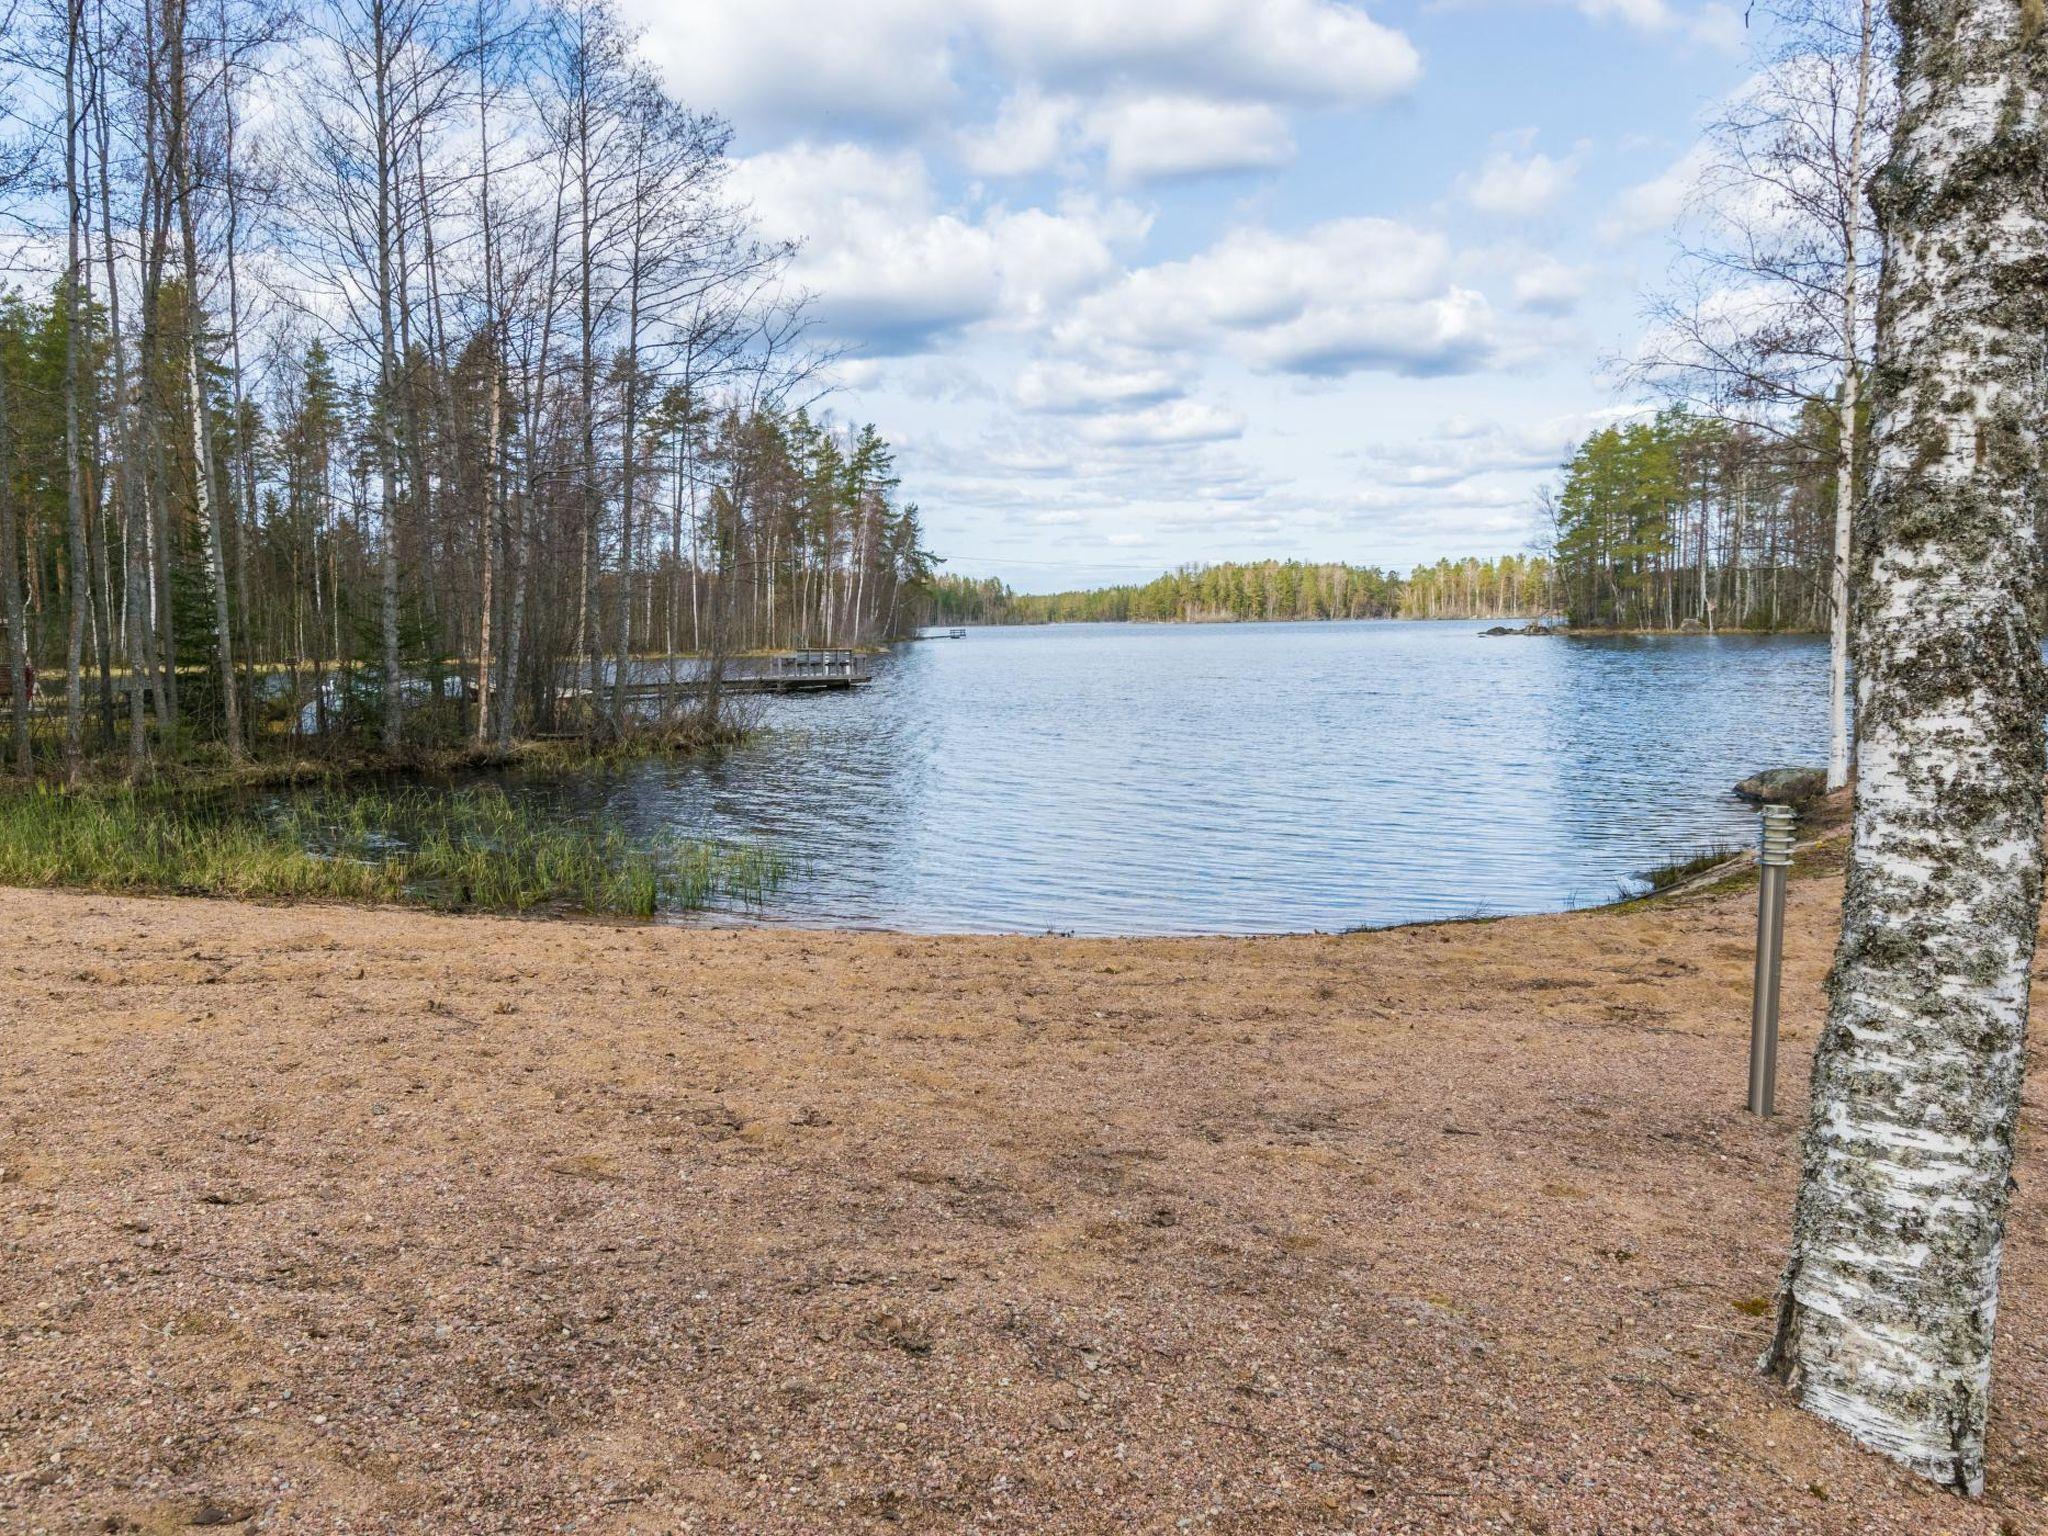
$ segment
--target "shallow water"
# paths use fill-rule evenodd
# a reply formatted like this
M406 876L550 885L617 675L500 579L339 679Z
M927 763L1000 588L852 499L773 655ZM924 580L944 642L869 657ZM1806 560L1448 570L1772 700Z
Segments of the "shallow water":
M1217 626L1089 625L991 629L901 647L875 662L875 683L860 692L769 701L763 737L712 762L652 763L568 786L516 785L510 792L568 815L601 815L625 826L771 840L802 867L764 916L773 921L945 931L1066 931L1109 934L1325 930L1443 916L1544 911L1611 900L1648 866L1713 845L1751 842L1755 814L1728 793L1732 782L1762 766L1825 761L1826 644L1807 637L1479 638L1479 623L1375 622Z

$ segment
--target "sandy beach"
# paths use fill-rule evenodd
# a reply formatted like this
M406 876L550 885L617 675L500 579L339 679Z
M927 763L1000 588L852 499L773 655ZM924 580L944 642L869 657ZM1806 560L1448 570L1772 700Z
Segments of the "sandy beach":
M0 891L0 1528L10 1531L656 1532L2028 1532L2048 1529L2048 1326L2040 1142L2029 1110L2001 1309L1988 1499L1963 1503L1849 1447L1756 1374L1793 1191L1795 1141L1841 887L1823 871L1792 886L1781 1119L1742 1114L1754 892L1744 888L1582 914L1335 937L1130 941L693 930Z

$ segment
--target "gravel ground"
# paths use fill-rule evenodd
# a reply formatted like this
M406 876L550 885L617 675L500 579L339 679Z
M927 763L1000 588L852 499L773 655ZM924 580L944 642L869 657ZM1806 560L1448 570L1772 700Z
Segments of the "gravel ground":
M1614 911L1342 937L1134 942L655 929L0 891L0 1527L8 1531L657 1532L2026 1532L2048 1529L2041 1157L2026 1135L2001 1319L1988 1500L1975 1506L1926 1489L1817 1425L1753 1372L1788 1221L1794 1145L1840 883L1816 873L1792 892L1784 1119L1741 1114L1753 895L1740 890Z

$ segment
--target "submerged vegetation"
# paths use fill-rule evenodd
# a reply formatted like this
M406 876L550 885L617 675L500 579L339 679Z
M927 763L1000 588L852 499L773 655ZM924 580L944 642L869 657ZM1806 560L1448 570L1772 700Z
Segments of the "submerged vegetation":
M696 910L718 901L758 904L788 878L787 864L773 850L660 834L641 840L587 826L535 823L500 790L408 788L387 794L324 788L263 799L131 789L76 791L38 785L0 797L0 883L271 899L406 903L439 908L515 912L552 908L647 918L661 911Z

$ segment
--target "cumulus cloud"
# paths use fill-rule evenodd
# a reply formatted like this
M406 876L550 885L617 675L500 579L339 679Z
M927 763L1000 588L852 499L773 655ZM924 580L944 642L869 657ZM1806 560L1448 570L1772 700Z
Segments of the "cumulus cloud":
M1593 20L1614 20L1644 34L1681 36L1686 40L1729 52L1739 51L1742 45L1743 18L1734 8L1720 0L1711 0L1690 10L1681 9L1667 0L1576 0L1577 10Z
M1699 182L1706 157L1704 148L1696 144L1654 177L1625 189L1599 227L1602 237L1611 241L1667 232L1677 223Z
M803 240L793 276L817 295L816 315L830 333L878 355L911 351L950 330L989 320L1031 321L1117 275L1125 253L1143 236L1149 220L1130 206L1076 199L1053 210L988 208L971 215L939 209L923 158L912 151L883 152L847 143L822 147L801 145L744 159L735 167L735 184L767 234Z
M1463 416L1447 418L1430 431L1363 449L1356 456L1370 478L1383 487L1422 488L1454 487L1487 475L1554 468L1595 425L1593 418L1580 414L1515 425Z
M1098 0L862 0L856 19L836 0L757 0L723 8L678 7L655 0L625 0L629 17L646 29L642 46L682 95L728 114L758 135L788 137L909 128L928 123L958 97L964 71L991 67L1050 94L1185 95L1276 104L1351 106L1387 101L1412 87L1420 76L1420 59L1408 38L1344 0L1176 0L1172 5L1107 5Z
M1264 103L1219 102L1192 96L1146 96L1109 103L1089 113L1085 131L1090 140L1103 148L1109 178L1116 184L1217 172L1235 172L1277 168L1292 161L1295 146L1283 115Z
M1015 392L1016 403L1025 410L1048 414L1081 414L1108 409L1124 409L1153 404L1183 394L1185 374L1179 369L1156 364L1118 365L1076 360L1040 360L1029 365L1019 378Z
M1527 218L1547 211L1570 186L1579 171L1580 150L1559 159L1533 149L1533 134L1523 133L1509 136L1495 146L1476 171L1461 179L1460 190L1465 201L1478 212L1504 217Z
M1197 348L1220 342L1257 370L1330 377L1370 370L1419 377L1462 372L1485 365L1500 347L1494 313L1484 296L1451 280L1451 252L1443 237L1390 219L1361 218L1331 221L1296 237L1253 228L1234 231L1199 256L1144 268L1084 300L1057 333L1068 345L1111 344L1159 350Z
M843 6L819 0L754 0L723 6L677 6L666 0L620 0L627 19L642 28L642 49L684 99L731 117L764 138L795 136L814 129L882 128L903 130L932 118L955 100L955 50L945 7L930 0L862 0L858 22L850 24Z
M1030 87L1007 96L993 122L956 134L955 143L963 165L974 174L991 177L1030 176L1076 160L1083 152L1100 154L1108 179L1117 186L1195 175L1277 169L1292 161L1296 148L1284 115L1268 103L1222 100L1187 94L1117 95L1092 103L1075 96L1050 96Z
M1574 310L1586 292L1587 280L1585 271L1548 256L1540 256L1516 273L1512 281L1513 298L1518 307L1533 314L1556 316L1568 314Z
M1218 95L1334 105L1384 101L1410 88L1420 76L1420 57L1404 35L1371 19L1362 7L1333 0L1182 0L1160 5L1103 4L1101 0L966 0L963 11L976 17L994 54L1043 78L1073 83L1137 84Z
M1246 423L1241 414L1196 401L1183 399L1166 401L1140 410L1102 414L1082 423L1079 434L1087 441L1109 446L1152 446L1212 442L1241 437Z
M1049 96L1032 86L1006 96L993 123L960 132L955 139L962 164L975 174L990 177L1015 177L1035 174L1051 168L1066 151L1078 107L1070 98Z

